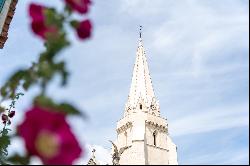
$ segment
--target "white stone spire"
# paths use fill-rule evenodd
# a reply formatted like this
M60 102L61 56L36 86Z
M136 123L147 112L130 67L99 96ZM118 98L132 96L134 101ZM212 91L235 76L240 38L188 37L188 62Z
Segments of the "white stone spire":
M145 50L143 44L141 30L140 32L139 45L137 49L136 58L136 59L133 72L132 81L128 98L128 101L126 105L126 109L125 116L133 110L134 113L136 108L140 107L149 108L144 110L150 111L149 109L153 109L152 108L156 110L159 106L158 102L156 102L156 100L154 92L151 78L147 61ZM158 112L160 111L155 111ZM155 115L157 114L156 112Z
M146 56L142 40L142 35L140 31L140 37L139 44L136 55L136 59L134 67L131 86L127 103L126 104L124 117L117 122L117 126L116 130L117 134L117 138L114 142L118 149L125 149L120 156L118 161L119 165L174 165L178 164L177 159L177 150L176 146L172 141L169 135L168 130L168 124L166 119L160 116L160 111L159 102L156 100L150 75ZM115 151L113 147L113 154L117 153L118 150Z

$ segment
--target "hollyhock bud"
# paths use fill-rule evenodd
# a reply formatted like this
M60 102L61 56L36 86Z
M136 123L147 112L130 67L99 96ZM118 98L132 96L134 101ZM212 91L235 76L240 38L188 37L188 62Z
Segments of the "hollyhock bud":
M8 116L6 114L2 114L2 121L6 123L8 119Z
M11 118L13 118L15 115L15 111L12 111L7 115Z
M57 30L57 27L54 25L47 25L46 20L46 10L48 10L49 9L43 6L32 3L29 7L29 14L32 20L31 26L34 33L44 39L47 39L48 35L52 34L56 34Z
M76 30L79 38L81 39L85 39L90 37L91 35L92 28L92 24L91 24L90 20L85 20L83 21L78 23L77 27L76 25Z
M65 1L70 8L82 14L84 14L88 12L90 4L91 4L91 1L89 0L65 0Z
M75 137L72 132L70 127L66 121L65 115L60 112L57 112L53 110L49 109L42 108L38 106L35 106L28 111L25 115L25 119L23 123L18 127L18 134L24 139L25 143L26 149L30 155L33 155L39 157L45 165L69 165L73 164L73 161L79 157L82 151Z

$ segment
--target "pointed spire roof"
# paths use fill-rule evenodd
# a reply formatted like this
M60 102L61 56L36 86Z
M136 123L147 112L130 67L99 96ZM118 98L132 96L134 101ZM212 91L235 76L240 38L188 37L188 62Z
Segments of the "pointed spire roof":
M129 105L129 107L136 107L136 104L137 106L139 100L142 100L147 103L147 102L151 102L155 97L152 82L149 71L145 50L143 44L141 28L143 27L140 27L140 32L139 45L137 49L136 57L136 61L134 67L131 86L130 88L129 97L127 105Z

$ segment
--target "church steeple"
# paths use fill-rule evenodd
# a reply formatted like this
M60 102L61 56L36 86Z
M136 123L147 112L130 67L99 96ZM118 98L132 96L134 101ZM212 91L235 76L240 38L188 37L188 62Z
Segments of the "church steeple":
M128 98L128 103L127 101L126 107L125 116L131 112L135 112L136 108L141 107L147 108L142 110L154 113L154 115L158 115L159 117L159 109L156 109L160 106L156 100L151 78L147 61L145 50L143 45L142 34L142 26L140 26L139 40L139 44L137 49L136 58L136 59L133 72L132 81Z
M124 117L117 122L117 126L116 130L117 134L117 138L114 142L118 149L127 149L120 155L118 163L121 165L174 165L178 164L177 160L177 156L176 145L174 144L169 136L168 129L168 124L166 119L160 116L160 110L159 103L156 99L149 70L146 56L145 51L143 44L142 37L142 31L140 28L139 39L139 45L137 49L136 58L128 100L126 104ZM118 153L116 149L116 153L113 147L114 154Z

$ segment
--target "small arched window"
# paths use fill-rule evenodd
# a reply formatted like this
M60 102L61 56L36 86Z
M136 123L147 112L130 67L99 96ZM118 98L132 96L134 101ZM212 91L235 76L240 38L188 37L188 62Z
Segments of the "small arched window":
M142 104L140 104L140 108L142 111Z
M156 135L157 135L156 131L154 132L153 133L153 143L155 147L156 145Z

